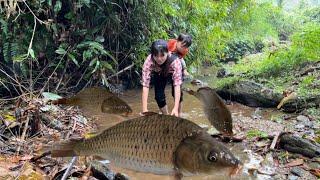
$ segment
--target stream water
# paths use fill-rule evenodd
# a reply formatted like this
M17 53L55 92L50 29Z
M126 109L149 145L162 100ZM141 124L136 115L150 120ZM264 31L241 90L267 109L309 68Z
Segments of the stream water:
M269 120L271 116L278 112L272 109L265 109L261 110L244 106L236 103L231 103L228 107L232 113L234 124L234 129L236 133L240 134L252 129L257 129L262 130L270 134L282 130L284 126ZM133 108L133 113L128 117L123 117L115 115L101 113L97 111L84 112L87 116L95 117L99 127L102 129L112 126L126 119L130 119L136 117L138 117L141 110L141 89L127 90L123 95L119 96L128 103ZM184 92L183 112L182 117L192 121L203 127L208 127L211 134L216 132L204 115L201 102L193 96L192 96ZM244 163L244 170L238 174L234 179L256 179L248 173L248 167L258 166L261 161L249 150L247 148L245 143L228 143L227 145L234 154ZM111 162L111 169L116 172L120 172L126 174L132 179L152 179L154 180L175 179L171 176L163 176L137 172L112 166ZM195 180L206 179L230 179L227 172L216 172L218 173L202 176L183 177L185 179ZM159 111L156 103L154 99L154 89L150 89L148 109L155 112ZM173 106L173 98L171 95L171 86L166 89L167 101L170 111ZM269 178L269 176L263 176L261 174L259 179Z

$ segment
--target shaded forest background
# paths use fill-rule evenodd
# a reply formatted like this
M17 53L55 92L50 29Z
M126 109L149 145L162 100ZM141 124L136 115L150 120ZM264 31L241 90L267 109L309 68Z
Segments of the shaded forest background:
M230 61L238 61L248 54L262 53L266 56L241 64L236 68L249 72L248 77L261 77L278 76L306 62L319 61L320 53L320 9L318 0L302 1L288 1L278 0L274 1L232 0L211 1L203 0L126 0L116 1L94 0L40 0L38 1L21 1L1 2L1 12L0 23L1 27L0 46L0 93L2 98L8 98L27 93L34 93L48 91L59 93L65 93L77 91L88 85L102 84L112 90L118 90L120 85L126 88L132 88L139 84L142 65L148 53L149 47L152 41L161 38L165 39L174 38L180 33L188 33L192 35L193 41L190 52L186 60L189 70L194 73L197 67L204 65L218 65ZM116 73L131 65L135 65L123 74ZM308 77L304 83L311 83L315 77ZM278 48L272 50L273 45Z

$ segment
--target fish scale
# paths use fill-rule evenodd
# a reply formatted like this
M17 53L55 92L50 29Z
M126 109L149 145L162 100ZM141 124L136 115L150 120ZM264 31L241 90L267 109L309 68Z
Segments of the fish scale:
M189 94L193 95L202 101L204 113L212 126L213 126L219 131L223 133L228 135L232 135L233 134L232 127L233 129L232 122L232 117L230 112L225 104L218 94L217 94L215 90L210 88L211 87L200 87L196 92L191 90L186 90Z
M167 115L161 115L157 114L143 117L140 117L122 122L105 130L101 133L91 138L60 143L51 147L51 153L53 157L81 156L92 155L98 156L109 160L117 166L139 171L157 174L174 174L178 173L187 174L207 173L218 168L229 167L234 167L240 163L227 148L215 140L198 125L185 119ZM211 159L214 154L215 161L211 161Z
M132 110L130 106L124 101L104 88L98 87L93 87L89 88L86 88L77 93L76 95L69 98L65 98L58 100L52 103L59 104L65 104L69 105L78 106L85 112L89 114L94 114L102 112L102 113L119 114L128 114L132 112Z
M174 168L173 165L173 159L174 151L183 139L194 132L202 131L202 129L194 123L189 121L182 121L171 116L154 115L147 119L142 117L120 123L112 128L106 130L97 136L83 141L79 147L78 145L75 149L80 155L95 154L104 158L112 161L117 165L136 170L141 170L153 172L155 171L161 174L166 173L173 173ZM134 154L135 158L131 158ZM178 132L176 128L180 129Z

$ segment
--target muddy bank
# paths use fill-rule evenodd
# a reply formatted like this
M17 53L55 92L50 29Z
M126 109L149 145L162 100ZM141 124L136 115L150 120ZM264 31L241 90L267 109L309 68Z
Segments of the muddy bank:
M285 96L280 93L278 93L273 90L253 81L238 81L233 84L225 86L225 87L217 89L217 92L223 99L228 100L235 101L250 107L276 108ZM301 96L294 97L293 99L290 99L283 104L282 108L284 112L300 112L307 108L319 107L320 103L320 94L318 95L311 95L311 97Z
M248 72L233 72L232 69L236 64L226 65L226 68L218 69L216 75L218 79L217 80L225 83L217 89L219 95L225 99L238 102L251 107L255 107L274 108L278 106L281 101L285 100L282 106L283 112L300 112L305 109L314 107L318 109L320 102L320 94L319 90L320 86L320 61L316 62L312 62L304 63L290 72L267 77L260 75L254 75L256 78L252 78L253 75ZM286 97L290 94L287 92L293 92L297 95L287 98ZM229 79L233 79L231 83Z

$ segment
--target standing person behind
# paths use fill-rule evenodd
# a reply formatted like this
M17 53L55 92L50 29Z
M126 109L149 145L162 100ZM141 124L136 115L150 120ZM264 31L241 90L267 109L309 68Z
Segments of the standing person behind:
M183 77L188 76L189 76L184 58L190 50L188 48L191 46L192 42L192 38L190 35L184 34L181 33L178 37L177 39L172 39L168 40L168 49L172 54L176 54L179 56L182 66ZM179 117L181 116L182 110L182 106L183 94L181 91L181 98L178 111L179 113ZM172 88L172 94L174 94L174 88Z
M183 70L183 74L184 76L188 76L189 74L187 71L186 64L184 60L185 56L188 54L189 50L188 48L191 46L192 42L192 38L190 35L184 34L181 33L178 37L177 39L169 39L168 42L168 51L172 53L176 53L179 57L180 58Z
M165 87L168 81L168 80L172 79L174 88L174 106L172 110L171 115L179 116L179 106L181 95L181 91L180 87L182 83L182 68L181 63L176 55L169 55L168 50L167 41L163 40L158 40L153 42L151 46L151 53L146 59L143 66L142 73L142 84L143 88L142 95L142 113L149 111L147 105L151 75L153 76L154 80L155 98L157 103L160 110L163 114L168 114L168 108L166 103L165 92Z

